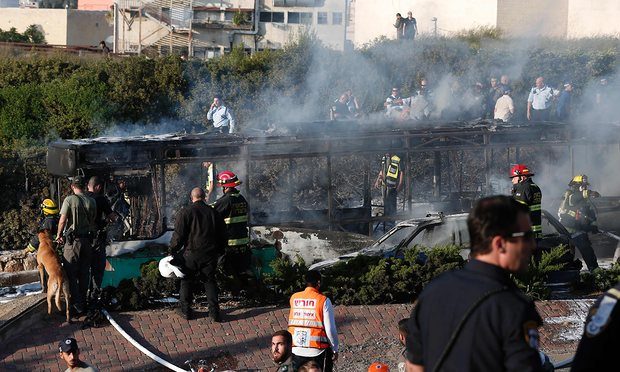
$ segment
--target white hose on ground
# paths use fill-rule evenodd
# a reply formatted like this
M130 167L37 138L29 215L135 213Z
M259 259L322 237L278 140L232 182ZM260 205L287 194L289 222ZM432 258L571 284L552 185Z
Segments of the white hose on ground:
M187 370L185 370L174 365L154 354L148 350L140 344L122 329L122 328L111 316L105 309L101 309L102 312L108 320L119 333L127 340L146 355L155 361L164 366L174 371L179 372L190 372Z
M557 369L566 368L571 367L574 357L575 356L571 357L562 361L555 363L554 364L554 368Z

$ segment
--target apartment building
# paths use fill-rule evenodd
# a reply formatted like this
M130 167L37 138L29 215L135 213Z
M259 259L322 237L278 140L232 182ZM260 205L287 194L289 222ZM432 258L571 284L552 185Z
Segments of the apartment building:
M259 50L280 48L301 33L314 33L325 45L341 51L345 46L346 30L347 0L236 0L226 1L184 0L116 0L114 5L115 33L115 53L134 53L185 54L198 58L209 58L228 52L235 46L241 45L248 52Z

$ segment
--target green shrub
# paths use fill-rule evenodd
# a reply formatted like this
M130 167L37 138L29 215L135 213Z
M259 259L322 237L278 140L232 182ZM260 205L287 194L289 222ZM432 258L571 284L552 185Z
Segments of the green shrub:
M45 43L45 39L44 34L40 31L36 25L29 25L23 34L18 32L14 27L10 28L7 32L0 29L0 42L15 42L24 43L41 44Z
M285 258L278 258L271 262L270 266L272 267L273 273L267 274L263 281L265 285L273 289L281 299L286 300L294 293L299 291L305 288L305 275L308 271L302 256L297 256L293 262Z
M590 282L595 290L601 291L605 291L615 286L620 280L620 264L616 262L608 269L601 269L603 268L596 269L593 273L589 273L585 276L591 276L591 278L584 278L584 281Z
M565 265L565 256L567 249L565 245L561 245L551 249L550 251L542 253L540 261L536 262L533 257L526 272L512 277L519 288L528 296L534 300L545 300L549 298L551 290L544 284L548 274L552 272L561 270Z
M435 277L443 272L463 267L465 262L460 255L460 247L449 245L431 248L416 247L406 251L404 259L371 257L361 255L347 261L339 263L325 270L322 289L335 303L347 305L360 304L401 303L414 301L419 295L426 284Z

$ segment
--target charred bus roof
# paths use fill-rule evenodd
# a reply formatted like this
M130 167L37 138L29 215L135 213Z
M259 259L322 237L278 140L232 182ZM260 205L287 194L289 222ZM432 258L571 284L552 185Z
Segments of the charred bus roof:
M257 135L200 134L172 133L168 134L121 137L102 137L87 139L55 141L48 146L47 166L50 173L56 176L72 176L78 174L79 170L142 170L146 171L154 165L201 161L206 159L217 161L229 159L247 160L325 156L343 154L374 154L388 152L416 152L438 150L463 150L487 147L509 147L521 144L544 143L565 143L570 140L569 128L566 124L549 123L533 125L514 124L506 125L491 121L463 122L430 122L422 123L383 121L353 121L294 123L281 124L277 130L261 132ZM546 139L540 140L543 133Z

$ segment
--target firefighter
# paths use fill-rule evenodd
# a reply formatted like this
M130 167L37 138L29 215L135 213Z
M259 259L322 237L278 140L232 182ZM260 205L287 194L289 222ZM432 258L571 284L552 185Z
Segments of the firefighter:
M569 188L565 193L559 208L558 213L560 221L567 229L571 234L572 242L579 250L588 268L591 272L598 268L597 259L588 236L588 232L597 233L598 231L596 210L592 202L592 198L600 197L600 193L588 189L589 184L587 175L582 174L574 177L568 184Z
M45 230L43 229L49 230L52 237L56 236L58 228L59 214L59 210L57 204L51 199L44 199L40 206L41 210L41 214L43 217L39 223L38 231ZM27 252L34 252L38 249L39 243L38 236L36 233L29 243L26 249Z
M516 164L511 168L509 177L511 178L513 186L512 189L512 195L515 200L528 206L530 211L530 217L532 224L532 229L537 239L542 238L542 212L541 208L542 200L542 193L540 189L533 181L532 177L534 175L525 164Z
M228 239L228 244L224 259L224 271L228 274L234 277L241 276L252 276L251 267L251 252L249 248L248 222L249 218L249 208L248 203L236 187L242 183L234 173L230 171L224 171L218 174L217 179L218 185L222 187L223 191L223 196L218 199L213 205L214 209L223 217L227 227Z
M401 160L399 156L395 155L385 154L382 160L382 168L378 175L374 185L377 188L382 188L384 207L384 216L391 216L396 214L397 198L397 194L401 189L403 185L403 172L401 166Z

